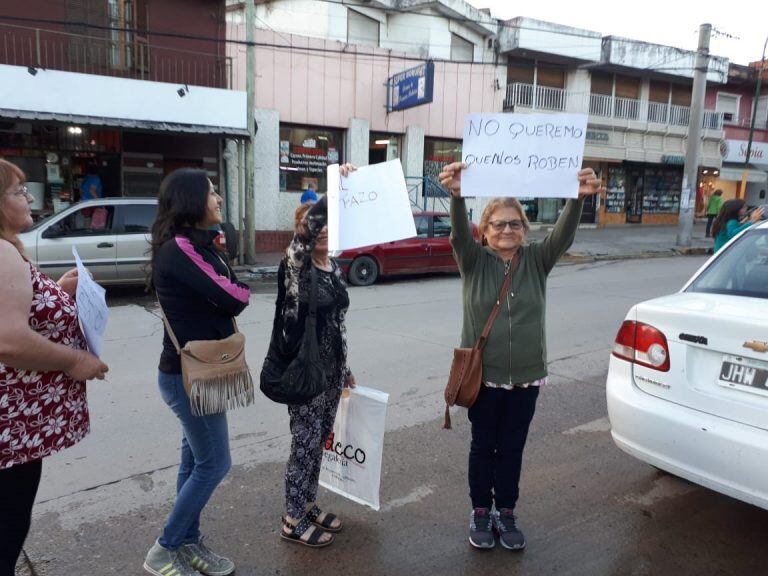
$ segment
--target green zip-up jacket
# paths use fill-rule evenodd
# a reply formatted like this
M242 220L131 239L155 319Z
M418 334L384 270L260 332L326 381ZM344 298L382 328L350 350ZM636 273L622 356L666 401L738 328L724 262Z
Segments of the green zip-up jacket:
M568 201L552 231L543 241L530 243L520 248L520 263L506 298L493 325L483 353L483 380L499 384L515 384L535 381L547 376L547 363L545 323L547 278L557 261L572 244L579 223L584 199ZM450 239L462 279L463 291L463 323L460 346L467 348L472 347L481 333L495 303L503 281L505 265L502 259L488 247L481 246L472 237L464 199L451 198L452 231Z

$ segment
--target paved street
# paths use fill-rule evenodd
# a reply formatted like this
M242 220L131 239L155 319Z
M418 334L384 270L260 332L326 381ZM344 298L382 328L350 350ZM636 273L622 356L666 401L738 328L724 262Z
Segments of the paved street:
M768 513L683 482L635 460L616 449L610 440L603 389L610 346L625 312L636 301L676 290L704 260L701 256L590 263L557 267L549 282L548 335L551 382L541 393L526 453L518 514L529 545L523 553L472 551L466 541L469 506L465 479L469 431L464 414L456 409L453 431L442 431L442 393L460 324L460 281L455 275L412 279L350 290L352 303L348 318L350 362L360 384L390 392L380 513L321 491L321 504L345 517L346 529L329 550L312 551L278 540L279 518L282 512L282 473L288 440L286 410L260 397L256 406L229 414L234 467L206 510L203 521L211 546L226 551L238 562L238 575L360 574L381 575L419 574L634 575L662 576L762 574L767 562ZM101 574L140 575L143 556L157 535L173 498L179 436L177 422L159 398L154 379L163 326L147 298L134 305L122 294L113 308L105 357L110 366L109 380L88 385L93 433L80 445L47 460L32 530L26 548L40 575ZM239 323L249 342L249 362L257 373L266 350L273 311L274 293L261 289Z

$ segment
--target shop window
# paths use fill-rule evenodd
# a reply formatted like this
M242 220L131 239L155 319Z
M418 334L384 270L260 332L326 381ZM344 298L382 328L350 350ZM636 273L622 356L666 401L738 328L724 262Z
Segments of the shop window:
M380 22L351 9L348 9L347 24L347 42L350 44L375 46L378 47L380 43Z
M383 133L371 133L369 141L369 164L375 164L392 160L400 157L399 137L395 135Z
M327 189L327 165L339 163L343 156L342 151L343 131L339 130L324 128L280 126L280 137L279 161L280 169L280 190L286 192L300 192L310 187L315 191L324 193Z
M451 52L450 59L454 61L467 62L472 62L474 59L474 44L458 35L451 33Z
M438 177L440 172L444 166L453 162L461 161L462 157L462 140L456 140L429 138L425 138L424 163L423 175L429 179L436 186L438 186ZM429 189L426 195L430 195Z
M716 104L716 111L723 113L723 121L729 123L738 123L739 119L739 112L740 96L733 94L718 92Z

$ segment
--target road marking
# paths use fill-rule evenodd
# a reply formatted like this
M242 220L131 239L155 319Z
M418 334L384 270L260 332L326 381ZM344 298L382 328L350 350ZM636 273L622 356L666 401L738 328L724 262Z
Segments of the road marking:
M432 485L426 485L415 488L410 493L403 497L395 499L381 506L380 511L382 512L386 512L396 508L419 502L433 493L435 487Z
M607 416L600 418L564 431L563 434L572 435L582 433L588 433L609 432L611 428L610 423Z

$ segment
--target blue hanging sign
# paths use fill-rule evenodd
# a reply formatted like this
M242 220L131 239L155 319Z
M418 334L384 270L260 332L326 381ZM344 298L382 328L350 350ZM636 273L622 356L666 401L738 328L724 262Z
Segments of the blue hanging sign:
M402 110L433 102L434 64L431 60L425 63L397 74L390 78L387 84L387 112Z

